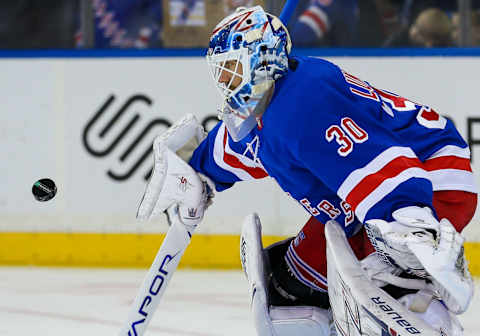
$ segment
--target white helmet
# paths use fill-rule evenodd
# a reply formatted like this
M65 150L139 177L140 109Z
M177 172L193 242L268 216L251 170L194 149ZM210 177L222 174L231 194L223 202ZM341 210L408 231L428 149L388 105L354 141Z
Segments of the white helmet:
M265 12L261 6L249 8L239 8L236 12L222 20L216 27L212 34L207 55L207 60L217 86L225 100L220 110L220 116L224 121L232 138L237 141L247 135L257 122L257 117L254 113L255 108L266 91L272 86L273 82L285 74L288 70L288 55L291 49L291 41L287 29L278 18ZM220 82L220 78L223 72L230 73L229 83ZM235 80L238 85L233 85Z

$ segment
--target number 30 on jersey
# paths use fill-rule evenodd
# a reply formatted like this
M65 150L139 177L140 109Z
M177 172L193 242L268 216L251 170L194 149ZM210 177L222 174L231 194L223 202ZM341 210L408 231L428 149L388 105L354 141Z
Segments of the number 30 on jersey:
M340 125L332 125L326 130L325 135L328 142L330 142L335 139L335 140L340 147L338 148L337 152L340 156L344 157L351 153L353 150L354 143L362 143L368 140L368 136L367 132L360 127L349 117L346 117L341 119Z

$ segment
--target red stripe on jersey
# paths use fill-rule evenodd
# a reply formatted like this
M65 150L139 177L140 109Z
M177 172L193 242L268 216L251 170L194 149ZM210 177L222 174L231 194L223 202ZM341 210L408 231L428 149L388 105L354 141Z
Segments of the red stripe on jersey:
M372 192L383 182L387 179L395 177L407 169L415 167L423 168L422 162L417 158L412 158L401 156L392 160L381 169L375 173L367 176L360 181L351 191L347 196L346 200L351 206L355 210L359 203L364 199Z
M466 158L462 158L455 156L443 156L431 159L424 162L424 170L431 171L443 169L454 169L467 171L472 172L470 164L470 160Z
M327 27L325 23L321 18L312 11L308 10L306 10L302 15L306 16L310 18L319 26L323 33L326 33L327 31Z
M447 218L453 225L460 234L464 228L469 224L475 213L477 207L478 197L476 193L454 190L446 190L442 191L435 191L433 197L433 205L439 218Z
M328 290L328 286L319 281L314 277L307 271L305 270L303 266L299 264L292 258L291 260L293 263L297 272L299 272L304 279L304 281L306 281L314 285L323 289Z
M224 149L223 161L230 166L234 168L238 168L243 170L245 171L254 178L257 179L263 178L268 176L268 175L265 170L259 167L249 167L245 165L235 156L230 154L225 151L227 140L227 132L225 129L224 137L223 141Z

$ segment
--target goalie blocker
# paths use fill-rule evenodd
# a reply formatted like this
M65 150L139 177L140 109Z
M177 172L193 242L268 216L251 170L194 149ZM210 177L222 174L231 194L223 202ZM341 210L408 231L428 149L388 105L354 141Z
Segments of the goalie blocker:
M270 304L268 288L271 275L269 260L261 242L261 224L258 215L252 214L244 220L240 245L240 251L242 266L248 281L251 300L251 306L255 327L259 336L283 336L299 334L305 336L328 336L337 335L363 335L376 336L414 334L433 336L447 335L452 336L459 336L463 334L462 328L455 316L449 313L443 304L430 296L425 301L425 294L429 290L421 290L416 294L407 294L397 301L384 291L374 285L353 253L343 232L336 222L330 221L326 227L329 286L329 295L334 321L329 310L313 306L274 306ZM425 303L421 313L411 311L407 308L419 307L418 301Z

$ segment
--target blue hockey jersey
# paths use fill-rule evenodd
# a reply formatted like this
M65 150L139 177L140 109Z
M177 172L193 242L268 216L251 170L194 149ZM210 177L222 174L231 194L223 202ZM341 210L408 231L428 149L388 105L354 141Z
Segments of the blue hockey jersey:
M469 160L470 154L468 147L451 122L438 114L431 108L377 88L347 73L328 61L316 58L298 57L298 66L276 82L274 94L257 127L251 131L247 137L236 143L231 139L223 122L219 122L195 151L190 161L191 167L212 179L218 192L231 187L235 182L266 177L274 178L285 192L295 199L313 216L323 223L335 218L343 227L348 236L354 234L362 223L373 218L392 220L391 213L398 208L414 205L432 207L433 190L460 190L476 192Z

